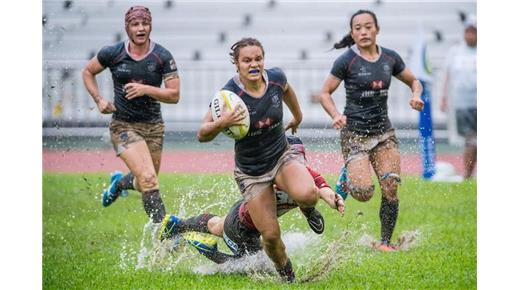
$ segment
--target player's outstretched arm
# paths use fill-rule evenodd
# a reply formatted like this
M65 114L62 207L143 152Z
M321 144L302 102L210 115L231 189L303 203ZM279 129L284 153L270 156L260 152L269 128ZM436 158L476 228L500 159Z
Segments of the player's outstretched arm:
M320 194L320 198L326 202L331 208L338 210L342 217L344 215L345 207L343 199L329 187L324 187L320 189L319 190Z

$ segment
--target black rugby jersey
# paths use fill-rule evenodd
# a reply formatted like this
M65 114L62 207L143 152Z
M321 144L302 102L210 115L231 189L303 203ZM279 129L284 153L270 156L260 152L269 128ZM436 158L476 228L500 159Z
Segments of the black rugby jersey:
M176 64L170 52L160 45L153 42L150 43L150 51L144 58L138 61L134 60L128 53L128 41L120 42L112 46L104 46L96 56L102 66L109 68L112 75L114 90L114 103L116 110L112 117L114 119L129 122L142 122L153 123L162 122L162 117L160 103L147 95L129 100L125 98L124 85L131 82L140 83L157 87L161 87L163 79L168 77L177 75L177 69Z
M235 164L243 172L249 175L257 176L265 173L274 168L278 160L281 156L288 148L283 122L283 90L287 83L286 77L282 70L278 68L273 68L264 70L264 79L267 85L266 91L261 98L254 98L247 94L237 75L228 82L223 89L232 91L242 98L247 107L250 117L250 128L248 133L244 138L235 141Z
M353 46L337 58L330 73L344 82L346 93L346 104L344 110L344 114L347 118L346 130L366 135L380 134L389 130L392 126L388 116L387 102L388 96L388 91L392 76L398 75L405 69L405 65L402 59L395 51L379 46L380 56L377 60L372 62L363 58L356 52L357 47Z

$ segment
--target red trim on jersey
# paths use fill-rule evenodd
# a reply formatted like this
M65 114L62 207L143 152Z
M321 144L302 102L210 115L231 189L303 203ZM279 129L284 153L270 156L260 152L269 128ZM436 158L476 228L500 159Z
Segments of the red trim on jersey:
M282 90L285 88L279 83L271 81L270 82L269 80L268 85L270 84L278 86L283 89Z
M163 61L161 59L156 53L152 52L151 55L152 55L156 58L160 65L161 66L163 66Z
M382 51L382 56L388 60L390 60L393 64L394 65L395 65L397 61L396 60L395 58L383 52Z
M355 55L348 65L347 68L347 72L350 72L351 70L351 68L355 61L359 56L356 53Z
M115 65L117 63L124 58L124 57L127 53L125 48L119 55L114 58L110 65L111 66Z

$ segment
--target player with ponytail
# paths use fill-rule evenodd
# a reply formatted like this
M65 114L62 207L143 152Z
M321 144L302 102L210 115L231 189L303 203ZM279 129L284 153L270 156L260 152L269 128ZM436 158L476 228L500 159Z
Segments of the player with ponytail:
M382 193L380 212L381 228L381 242L377 247L383 251L391 251L395 249L390 242L398 216L399 204L397 192L400 181L400 157L397 138L388 116L387 99L392 75L410 87L412 95L410 107L419 111L425 106L421 98L422 88L420 83L406 66L397 52L377 45L376 37L380 30L376 15L372 11L359 10L350 17L350 31L342 40L333 45L335 49L349 48L336 59L329 75L323 85L320 96L320 101L324 109L332 119L332 126L341 131L341 146L345 166L340 175L346 176L341 181L340 188L355 199L364 203L372 198L375 187L372 182L372 168L377 175ZM341 114L337 109L331 95L337 88L344 81L346 104Z

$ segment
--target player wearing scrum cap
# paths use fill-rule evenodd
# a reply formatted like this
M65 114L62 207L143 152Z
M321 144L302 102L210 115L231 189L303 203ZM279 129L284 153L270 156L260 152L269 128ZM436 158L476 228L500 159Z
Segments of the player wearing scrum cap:
M132 6L125 14L125 29L128 36L128 40L104 47L88 62L83 71L84 84L102 114L113 114L109 126L112 143L117 155L125 162L130 171L125 177L121 172L113 172L108 188L103 192L102 201L103 206L109 206L121 195L125 195L128 188L141 191L145 212L156 223L160 223L166 212L159 191L158 173L160 168L164 131L164 124L161 112L161 103L178 103L180 96L180 82L175 61L170 52L150 39L152 27L152 16L148 8L141 6ZM95 76L108 67L112 75L114 90L114 102L110 101L100 94ZM164 81L164 88L160 87Z

